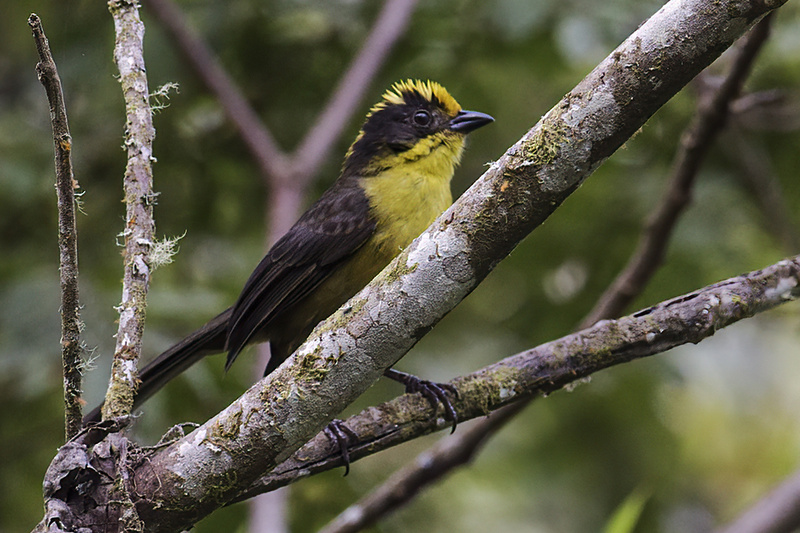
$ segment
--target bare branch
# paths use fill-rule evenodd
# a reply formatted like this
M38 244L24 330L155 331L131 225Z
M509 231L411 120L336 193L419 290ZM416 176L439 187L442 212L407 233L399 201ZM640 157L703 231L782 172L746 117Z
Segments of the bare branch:
M110 381L103 408L104 419L130 414L133 403L134 392L137 386L137 364L140 354L151 268L150 253L154 244L155 225L152 212L156 196L152 188L152 144L155 134L152 119L143 53L144 27L139 17L138 3L124 0L110 0L108 4L115 23L116 40L114 56L120 75L120 80L126 105L127 120L125 137L128 159L124 180L124 189L126 209L126 225L122 235L124 239L124 267L122 299L119 309L120 318Z
M269 131L252 108L236 84L228 75L206 43L190 28L182 13L172 0L149 0L145 6L152 10L166 30L173 36L180 50L212 93L216 95L226 114L234 125L259 166L263 176L275 179L286 174L288 167L287 157L280 149Z
M294 173L298 179L307 180L315 174L356 109L384 61L398 39L403 35L418 0L387 0L359 53L341 79L333 95L315 123L293 154Z
M694 181L711 144L722 129L726 121L730 104L739 93L757 54L768 37L771 19L769 14L753 28L738 51L728 75L721 85L708 100L701 99L698 104L694 120L682 135L679 150L673 162L669 187L661 203L648 221L635 251L628 263L580 325L579 329L585 328L603 318L619 316L641 290L662 263L670 235L681 213L690 203Z
M79 432L82 426L81 401L81 343L80 336L81 326L78 279L77 234L75 210L75 191L79 186L73 175L71 157L72 139L70 134L60 77L39 17L31 13L28 22L33 34L39 56L36 72L46 91L49 103L55 151L56 186L58 199L61 302L61 347L64 384L65 418L65 440L69 440Z
M227 115L254 156L269 187L280 191L285 188L302 189L311 181L350 119L392 47L404 32L418 0L387 0L362 48L343 76L324 110L291 157L280 149L271 134L207 45L189 26L181 12L172 0L151 0L148 5L168 32L172 35L182 52L212 93L216 95ZM272 205L285 205L276 201Z

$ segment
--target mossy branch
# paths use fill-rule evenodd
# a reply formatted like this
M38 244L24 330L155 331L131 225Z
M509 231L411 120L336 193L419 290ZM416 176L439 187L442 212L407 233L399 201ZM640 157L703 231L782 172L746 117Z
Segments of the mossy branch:
M800 297L800 254L760 270L728 279L688 294L666 301L619 319L602 321L589 328L508 357L496 363L450 382L460 392L453 404L461 421L483 416L507 405L550 393L580 382L599 370L664 352L680 345L699 342L725 327ZM418 395L407 394L378 406L369 408L345 420L345 424L358 435L358 443L348 451L353 461L432 432L449 427L450 423L441 416L432 418L429 403ZM341 465L341 455L323 432L301 448L292 456L237 497L236 501L275 489L297 480Z
M374 382L480 282L530 231L543 222L605 159L621 146L654 112L716 58L764 14L784 2L756 2L697 0L671 1L642 26L592 72L483 175L476 184L366 288L318 328L294 356L215 417L189 435L155 454L136 474L136 486L143 493L158 489L159 501L139 506L144 520L166 530L185 527L232 498L303 445ZM476 395L481 384L470 382Z

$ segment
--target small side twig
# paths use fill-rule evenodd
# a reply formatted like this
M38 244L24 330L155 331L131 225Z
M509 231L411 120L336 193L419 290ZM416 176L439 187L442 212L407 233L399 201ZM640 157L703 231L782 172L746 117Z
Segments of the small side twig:
M709 99L700 99L693 121L682 135L678 152L673 162L670 183L662 202L645 225L645 229L634 253L626 266L600 298L595 306L577 328L584 329L604 318L619 316L641 290L662 263L669 238L682 211L690 204L694 181L712 143L722 129L727 119L730 103L737 97L757 55L769 34L772 15L768 15L751 30L738 50L730 71L721 85Z
M55 163L58 212L58 237L60 261L61 308L62 325L61 330L61 345L64 382L65 420L65 437L67 441L79 432L81 427L81 346L80 335L81 327L78 280L76 211L75 190L79 187L74 178L71 157L72 140L70 133L60 77L39 17L32 13L27 21L31 28L39 56L39 63L35 66L38 78L45 88L49 103L55 151Z
M313 125L293 153L293 163L297 176L315 175L357 108L381 66L397 41L404 33L418 0L387 0L372 27L360 50L341 78L333 94Z
M110 0L108 4L114 20L116 36L114 55L120 74L120 80L126 105L127 121L125 139L128 161L124 178L124 189L126 208L126 223L124 232L124 267L122 301L119 307L120 318L110 381L103 408L103 419L130 414L137 385L137 364L141 349L141 339L144 328L146 297L149 286L151 267L150 253L154 245L155 224L153 218L153 207L156 197L152 188L152 144L155 134L152 119L143 54L144 27L139 17L138 3L121 0Z

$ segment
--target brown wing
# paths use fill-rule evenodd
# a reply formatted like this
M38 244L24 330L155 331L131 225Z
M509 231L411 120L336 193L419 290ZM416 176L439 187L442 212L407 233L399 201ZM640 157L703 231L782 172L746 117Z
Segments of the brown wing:
M226 349L228 353L226 368L230 366L243 348L260 332L266 329L279 316L310 293L356 251L374 232L375 222L370 216L368 199L354 178L341 178L328 190L268 252L248 279L233 309L228 328Z

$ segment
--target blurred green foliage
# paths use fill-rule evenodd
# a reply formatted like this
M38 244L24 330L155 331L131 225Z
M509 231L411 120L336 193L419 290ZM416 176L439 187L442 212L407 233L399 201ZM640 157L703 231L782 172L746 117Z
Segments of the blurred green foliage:
M589 384L539 400L489 444L473 466L457 472L373 530L378 531L599 531L638 491L645 490L635 531L694 532L731 519L769 487L796 468L799 448L797 306L791 305L723 332L703 344L601 373ZM37 55L25 20L32 9L41 16L63 80L73 138L76 176L85 192L79 222L81 284L86 343L97 358L97 369L86 376L86 399L92 406L101 399L113 343L121 264L116 235L122 230L123 106L112 60L113 25L102 1L6 1L0 21L0 250L0 487L0 530L29 530L41 516L41 478L63 435L59 360L58 279L51 137L46 99L33 71ZM400 368L443 381L572 330L632 252L643 221L659 200L680 134L693 113L697 93L691 86L670 102L474 292L407 356ZM400 40L307 198L309 202L336 177L341 158L367 109L393 81L407 77L433 78L444 84L465 107L492 113L497 123L475 134L453 186L458 194L661 4L654 1L437 0L420 3L406 35ZM231 125L146 8L146 58L151 89L172 81L181 86L157 117L155 184L161 194L156 212L159 235L186 234L175 262L154 274L144 351L151 357L230 303L263 251L266 195L255 166ZM180 3L190 23L205 37L285 150L293 149L312 123L369 30L380 3L355 0L185 0ZM714 147L703 169L690 211L681 220L665 264L635 307L645 306L799 252L781 245L730 151ZM794 232L800 199L796 183L800 70L800 7L791 2L777 15L773 36L760 57L747 90L782 90L788 102L774 120L742 122L737 126L749 145L766 157L781 183ZM169 424L184 420L202 421L240 393L253 377L247 355L226 377L220 357L203 362L149 403L136 431L143 442L153 443ZM434 435L359 462L347 479L335 471L298 483L291 491L289 515L293 532L313 531L440 436ZM196 531L245 530L246 507L238 505L207 518ZM364 396L360 407L400 393L393 384L380 383ZM725 55L710 71L724 73Z

